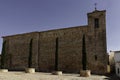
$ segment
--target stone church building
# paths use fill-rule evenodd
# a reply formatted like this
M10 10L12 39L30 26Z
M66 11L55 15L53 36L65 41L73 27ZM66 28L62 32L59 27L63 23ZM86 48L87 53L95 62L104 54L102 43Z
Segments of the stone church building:
M47 72L54 71L55 67L55 59L56 43L56 39L58 39L58 45L59 43L58 50L58 69L64 72L71 72L76 73L82 70L82 45L83 33L85 36L86 49L87 59L87 69L91 70L92 73L103 74L107 72L107 61L108 63L106 44L106 18L105 20L106 15L106 11L104 10L100 11L98 10L94 10L94 11L87 14L88 20L88 25L82 26L78 26L67 28L52 30L45 31L39 32L33 32L21 34L12 35L8 36L3 36L3 41L6 41L5 47L6 53L6 60L5 67L9 69L10 70L24 70L28 65L29 48L30 40L32 39L33 41L32 46L33 44L32 51L32 67L36 68L37 71L43 71Z

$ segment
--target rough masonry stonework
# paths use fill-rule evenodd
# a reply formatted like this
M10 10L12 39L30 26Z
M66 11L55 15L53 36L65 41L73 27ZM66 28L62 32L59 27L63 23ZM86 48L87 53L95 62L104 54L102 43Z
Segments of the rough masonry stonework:
M58 45L59 43L58 50L58 69L64 72L73 72L75 73L80 72L81 68L82 70L82 42L83 34L85 34L86 47L87 59L87 69L91 70L92 73L101 74L105 74L107 71L107 63L108 61L106 49L106 21L105 19L106 15L106 11L104 10L100 11L96 10L92 12L87 14L88 18L88 25L84 26L77 26L68 28L52 30L39 32L33 32L21 34L18 34L9 36L5 36L3 37L3 41L6 41L6 54L7 52L6 58L7 56L6 64L6 68L8 68L10 70L24 70L28 65L29 46L30 40L33 39L33 43L32 52L33 53L32 58L32 67L36 68L37 71L46 71L51 72L49 71L54 71L55 67L55 60L56 42L56 38L58 38Z

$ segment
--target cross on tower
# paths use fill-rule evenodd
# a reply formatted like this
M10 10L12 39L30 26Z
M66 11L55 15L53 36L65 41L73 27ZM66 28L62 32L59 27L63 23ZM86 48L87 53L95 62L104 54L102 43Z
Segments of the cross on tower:
M95 10L97 10L97 3L93 4L95 5Z

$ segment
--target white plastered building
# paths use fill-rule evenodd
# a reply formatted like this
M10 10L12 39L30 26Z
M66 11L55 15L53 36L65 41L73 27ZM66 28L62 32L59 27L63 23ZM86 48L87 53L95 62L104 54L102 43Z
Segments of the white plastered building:
M120 77L120 51L114 51L115 54L114 55L115 65L116 75Z

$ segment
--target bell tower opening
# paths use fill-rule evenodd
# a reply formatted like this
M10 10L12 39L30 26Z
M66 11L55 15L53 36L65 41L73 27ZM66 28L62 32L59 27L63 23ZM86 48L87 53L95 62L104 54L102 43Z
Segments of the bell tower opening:
M99 28L99 20L100 19L96 18L94 20L94 26L95 28Z

